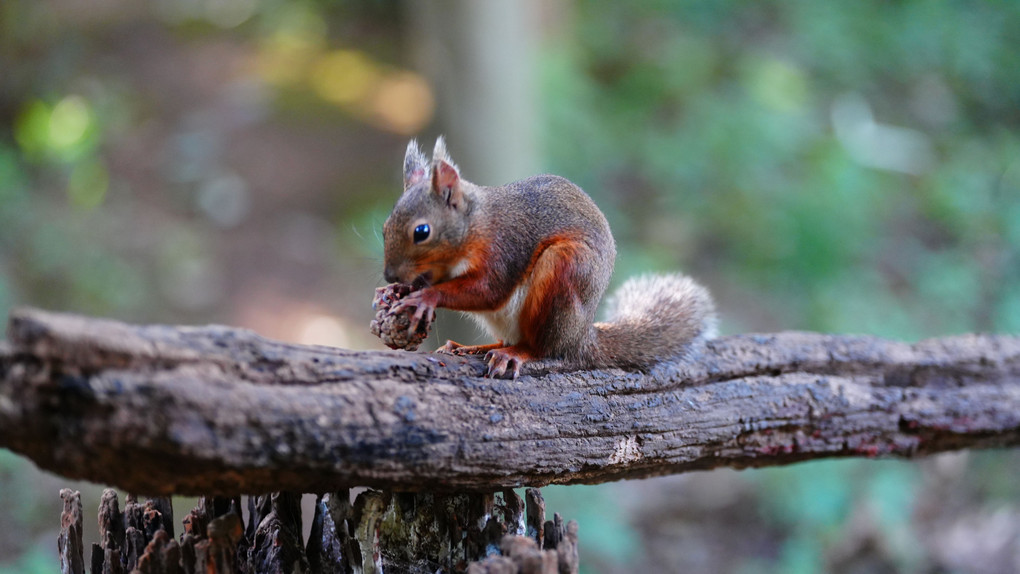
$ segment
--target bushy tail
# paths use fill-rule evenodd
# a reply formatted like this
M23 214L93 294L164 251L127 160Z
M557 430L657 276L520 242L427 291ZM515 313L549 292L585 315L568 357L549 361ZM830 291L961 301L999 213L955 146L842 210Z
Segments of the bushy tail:
M616 292L609 301L608 322L595 324L597 367L616 367L646 369L661 361L689 358L705 341L716 336L717 322L714 305L708 290L682 274L647 275L628 280Z

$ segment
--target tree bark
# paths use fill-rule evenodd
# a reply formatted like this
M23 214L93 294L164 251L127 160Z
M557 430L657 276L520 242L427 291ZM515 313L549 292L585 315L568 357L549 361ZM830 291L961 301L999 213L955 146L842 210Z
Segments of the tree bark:
M62 489L59 494L63 502L63 509L61 515L61 525L58 537L58 550L60 562L60 574L85 574L84 559L84 551L82 539L83 520L79 492L68 489Z
M29 457L44 470L149 494L239 494L277 491L328 492L356 485L403 491L492 491L523 485L593 483L719 467L767 466L834 456L915 456L952 449L1020 445L1020 337L966 335L907 344L869 337L792 333L729 336L710 341L702 354L685 365L661 365L649 373L608 371L555 372L555 364L535 364L517 381L484 379L480 360L409 352L364 352L272 342L247 331L223 327L140 326L26 309L11 314L7 343L0 343L0 445Z

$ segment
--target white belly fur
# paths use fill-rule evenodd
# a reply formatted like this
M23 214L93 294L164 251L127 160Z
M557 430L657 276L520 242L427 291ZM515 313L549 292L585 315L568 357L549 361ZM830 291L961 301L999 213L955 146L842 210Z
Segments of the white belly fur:
M494 311L480 312L463 312L490 333L495 339L502 340L505 344L510 345L517 343L520 339L519 318L521 312L529 290L529 284L525 283L517 287L501 308Z

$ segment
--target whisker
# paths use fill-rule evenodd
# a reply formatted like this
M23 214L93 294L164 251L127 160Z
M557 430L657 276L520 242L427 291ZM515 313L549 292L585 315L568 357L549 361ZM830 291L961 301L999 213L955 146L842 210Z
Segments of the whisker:
M365 238L358 229L357 225L356 224L352 222L351 225L351 229L354 234L360 239L364 241L366 239Z

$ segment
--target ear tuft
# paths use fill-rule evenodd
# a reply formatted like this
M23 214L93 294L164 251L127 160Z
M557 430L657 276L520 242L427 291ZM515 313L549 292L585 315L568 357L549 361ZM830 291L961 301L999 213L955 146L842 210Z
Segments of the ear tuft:
M459 169L450 156L447 149L445 139L442 135L437 138L433 152L433 164L442 161L452 166L459 174Z
M446 205L455 209L461 208L463 201L463 194L461 189L459 169L449 156L444 140L441 136L437 139L433 154L432 167L432 191L445 201Z
M422 180L427 174L429 165L426 157L418 145L414 138L408 144L405 154L404 163L404 188L406 189L412 185Z

